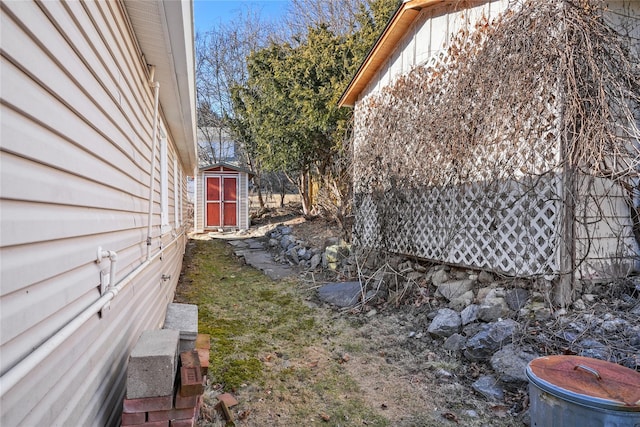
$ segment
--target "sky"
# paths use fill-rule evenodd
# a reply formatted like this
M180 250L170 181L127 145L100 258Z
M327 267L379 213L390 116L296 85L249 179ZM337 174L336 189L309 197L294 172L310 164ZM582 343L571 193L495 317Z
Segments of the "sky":
M258 11L261 17L266 20L277 20L283 16L286 11L288 4L288 0L194 0L194 23L196 32L204 32L216 25L220 23L229 23L241 13L246 12L248 9Z

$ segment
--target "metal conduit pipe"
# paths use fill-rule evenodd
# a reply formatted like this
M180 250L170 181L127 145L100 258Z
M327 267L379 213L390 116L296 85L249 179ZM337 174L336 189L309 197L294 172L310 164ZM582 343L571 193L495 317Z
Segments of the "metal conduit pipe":
M109 287L105 294L92 304L36 349L3 375L0 379L0 397L3 396L31 372L67 339L75 333L82 325L99 312L113 300L118 293L125 288L147 267L167 249L177 242L185 234L182 232L166 246L164 247L150 259L148 259L141 264L115 286Z
M151 241L152 227L154 190L155 178L156 156L157 131L158 123L159 93L160 86L159 82L154 81L155 73L155 66L151 66L149 84L154 90L154 104L153 123L152 138L151 165L149 191L149 198L148 221L146 244L147 244L147 259L150 259L151 255Z

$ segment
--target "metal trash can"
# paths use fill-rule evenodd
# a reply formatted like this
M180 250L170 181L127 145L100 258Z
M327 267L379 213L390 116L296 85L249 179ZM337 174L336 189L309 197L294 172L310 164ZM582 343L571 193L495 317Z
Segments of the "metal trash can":
M536 358L528 364L526 371L529 382L530 413L531 427L640 427L640 373L636 371L613 363L587 357L558 355Z

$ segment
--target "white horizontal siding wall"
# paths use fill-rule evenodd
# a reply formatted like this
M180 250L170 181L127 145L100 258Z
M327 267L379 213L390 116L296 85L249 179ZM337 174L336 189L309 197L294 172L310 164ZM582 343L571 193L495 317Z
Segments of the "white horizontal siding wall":
M416 66L425 64L439 55L446 53L450 40L463 28L473 29L475 24L484 17L490 20L494 19L509 7L509 0L494 0L485 2L479 1L476 6L459 10L451 9L457 5L440 5L423 9L412 27L398 44L395 51L360 95L361 99L371 94L376 93L392 83L400 76L407 73Z
M109 269L109 262L95 263L97 248L118 251L117 278L123 278L146 260L153 109L153 95L147 83L148 76L121 2L112 1L72 2L43 2L21 1L1 3L2 66L0 173L0 258L1 262L0 293L0 373L4 374L24 357L100 297L100 271ZM115 425L120 411L128 354L142 330L161 326L167 302L171 301L179 275L184 245L181 216L186 202L185 168L168 134L168 207L170 231L160 236L160 157L156 155L151 255L168 246L167 251L118 296L103 317L95 316L12 390L7 391L2 398L0 425ZM162 274L171 276L171 280L161 281Z

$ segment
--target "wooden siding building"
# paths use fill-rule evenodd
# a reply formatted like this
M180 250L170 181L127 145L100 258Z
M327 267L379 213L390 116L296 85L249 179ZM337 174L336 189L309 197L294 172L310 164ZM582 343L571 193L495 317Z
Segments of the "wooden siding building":
M491 270L508 276L526 277L541 276L560 283L556 300L565 305L571 298L573 279L606 280L640 271L640 225L637 218L640 207L640 179L638 123L632 123L633 111L617 122L623 154L616 165L624 164L624 182L593 173L571 173L571 166L552 164L563 156L563 133L558 124L563 120L563 95L556 84L526 86L533 88L495 113L491 104L492 94L473 101L473 95L457 98L442 107L448 91L465 69L455 67L450 55L460 55L467 59L486 50L498 55L508 47L490 43L510 37L486 30L503 16L514 17L526 4L534 17L537 8L547 5L552 14L563 7L562 2L514 2L507 0L406 0L399 7L339 100L341 106L354 106L354 131L355 241L362 246L455 265ZM627 0L604 1L603 21L626 37L625 47L636 61L640 52L640 2ZM472 65L474 82L461 78L460 86L483 85L498 93L517 79L507 66L502 74L483 79L492 70ZM508 59L516 64L527 52L513 49ZM460 53L468 40L478 40L473 48ZM536 76L537 70L528 69L518 76ZM518 120L525 122L518 135L513 130ZM611 111L615 112L629 108L623 101ZM474 38L479 27L491 35ZM465 111L459 106L471 98ZM452 136L452 128L463 130ZM450 158L458 150L459 158ZM535 17L527 21L534 26ZM546 29L552 35L561 33Z
M201 168L195 182L195 190L194 223L196 232L202 232L223 229L247 230L250 226L249 209L250 202L248 185L251 172L237 166L225 163L217 163Z
M143 330L162 327L167 304L173 300L186 242L186 177L196 169L193 10L190 1L97 0L93 1L24 1L0 2L1 56L0 229L0 426L118 426L125 386L128 355Z

